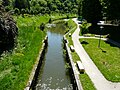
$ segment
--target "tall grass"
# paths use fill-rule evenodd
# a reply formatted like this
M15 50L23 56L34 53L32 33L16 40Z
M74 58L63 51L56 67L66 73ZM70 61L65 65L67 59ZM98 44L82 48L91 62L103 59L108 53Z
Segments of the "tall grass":
M20 16L16 17L13 17L16 19L18 27L19 27L19 33L16 46L13 51L9 52L5 52L3 53L1 58L0 59L0 90L22 90L25 86L29 77L29 75L35 62L38 55L40 49L42 45L42 41L46 35L46 32L39 29L39 25L43 22L45 23L48 22L49 18L50 17L42 16L28 16L30 17L25 16L24 18Z

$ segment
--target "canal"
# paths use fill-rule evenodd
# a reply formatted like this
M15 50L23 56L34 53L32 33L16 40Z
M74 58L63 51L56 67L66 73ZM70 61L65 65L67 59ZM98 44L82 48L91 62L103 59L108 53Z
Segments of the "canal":
M51 29L47 31L48 41L48 45L44 59L42 63L42 65L40 69L38 78L37 79L37 83L35 87L35 90L73 90L73 86L71 82L71 78L70 75L69 70L65 68L66 60L65 56L63 52L63 37L65 30L65 28L63 24L56 24L56 27L52 28Z

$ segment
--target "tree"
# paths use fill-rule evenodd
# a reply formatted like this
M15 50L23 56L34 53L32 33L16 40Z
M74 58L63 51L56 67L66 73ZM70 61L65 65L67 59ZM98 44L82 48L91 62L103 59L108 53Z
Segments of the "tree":
M19 10L28 8L29 10L30 8L29 0L15 0L14 4L14 8L18 8Z
M4 6L8 6L10 3L10 1L8 0L2 0L2 5Z
M48 22L51 23L52 21L51 17Z
M78 16L82 16L82 0L79 1L78 10Z
M26 11L25 9L21 9L21 13L24 18L24 15Z
M18 8L15 8L14 11L15 14L20 14L20 12Z
M97 24L98 21L102 19L102 12L101 14L102 7L99 1L100 0L83 0L82 3L82 13L83 19L84 17L87 21L88 22L93 24Z
M2 6L0 6L0 13L1 11L0 16L0 48L1 50L5 50L13 47L17 36L18 34L18 29L16 25L16 23L13 19L10 14L5 12Z
M42 0L38 1L39 5L42 6L46 7L47 6L47 2L45 0Z
M40 30L44 31L43 30L45 29L45 25L46 24L42 23L40 25Z
M108 3L107 6L107 15L108 19L115 19L120 20L120 0L107 0L106 4L107 3Z

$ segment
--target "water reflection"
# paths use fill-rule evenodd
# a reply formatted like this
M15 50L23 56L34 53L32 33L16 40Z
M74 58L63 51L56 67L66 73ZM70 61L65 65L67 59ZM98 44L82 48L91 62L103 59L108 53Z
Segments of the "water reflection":
M65 33L66 28L64 24L62 22L57 24L56 23L56 27L52 27L52 28L48 30L52 33L54 33L64 35Z

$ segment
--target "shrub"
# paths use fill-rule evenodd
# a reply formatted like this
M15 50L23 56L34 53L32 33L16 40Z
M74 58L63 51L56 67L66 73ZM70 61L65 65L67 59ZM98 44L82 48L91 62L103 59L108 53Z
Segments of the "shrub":
M45 25L46 24L42 23L40 25L40 30L44 31L43 30L45 29Z
M14 11L14 13L19 15L20 14L20 10L17 8L15 8Z
M69 15L67 15L67 19L69 19Z
M24 18L24 15L26 11L25 9L21 9L21 13Z
M53 22L52 21L51 17L49 20L49 23Z
M83 21L83 22L80 26L82 36L83 34L87 34L89 31L89 29L88 28L92 25L89 23L86 22L88 21Z

